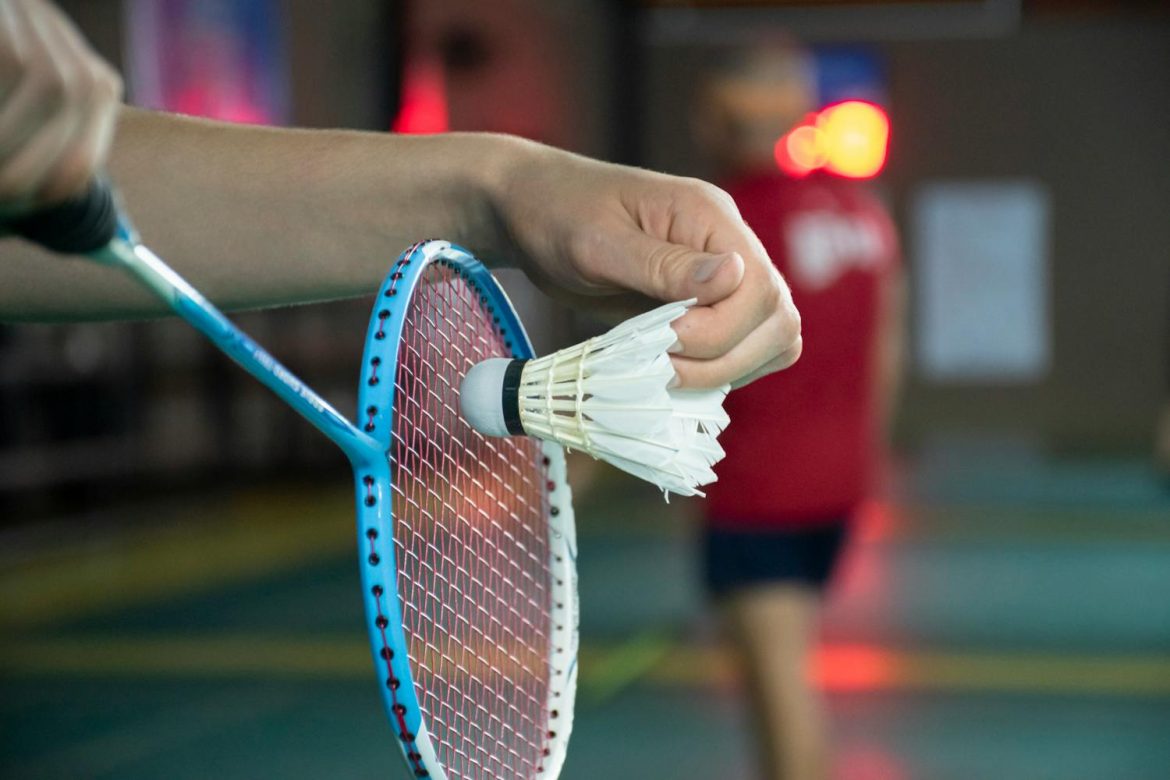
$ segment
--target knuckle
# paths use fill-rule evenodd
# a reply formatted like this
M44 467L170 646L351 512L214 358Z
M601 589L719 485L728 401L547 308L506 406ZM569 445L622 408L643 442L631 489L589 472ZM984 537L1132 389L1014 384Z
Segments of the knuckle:
M696 178L687 178L687 188L694 198L712 203L723 209L729 209L734 212L738 213L738 209L732 197L723 189L707 181Z
M761 325L760 331L766 335L767 341L770 345L771 358L779 355L791 348L800 337L799 325L790 318L777 314L770 315Z
M89 88L94 95L102 99L115 99L120 96L122 88L121 79L115 70L102 61L94 61L87 72L87 78L89 82Z
M783 309L785 298L781 284L774 274L769 274L768 280L764 287L761 297L761 301L766 311L770 313Z
M720 202L723 206L736 214L740 213L738 207L731 195L720 187L714 185L710 185L711 192L714 199Z
M101 88L106 96L113 101L121 101L124 91L124 83L120 75L115 71L108 67L103 67L104 72L100 80Z
M800 320L798 316L783 316L777 318L775 326L777 341L780 346L780 351L783 352L800 343L802 339L801 326Z
M720 194L722 190L709 182L693 177L686 180L688 191L694 196L701 199L714 201L721 200Z
M69 89L66 78L58 71L53 70L39 75L36 85L36 91L40 105L44 111L55 113L65 106L69 97Z
M756 289L756 306L755 311L761 320L783 315L786 302L786 297L783 287L774 274L769 274Z
M802 333L802 321L801 316L797 308L790 301L786 301L783 311L784 318L788 324L793 338L799 338Z
M801 336L797 336L795 343L781 356L783 357L781 368L786 368L796 363L803 353L803 340Z

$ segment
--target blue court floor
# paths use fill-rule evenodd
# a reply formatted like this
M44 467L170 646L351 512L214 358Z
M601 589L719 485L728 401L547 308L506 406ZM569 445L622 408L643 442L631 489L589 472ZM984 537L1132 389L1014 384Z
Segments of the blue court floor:
M1042 458L941 453L909 468L890 495L867 505L830 602L815 673L829 693L838 780L1162 780L1170 777L1170 491L1138 460L1050 461ZM400 778L396 747L383 720L362 632L346 474L337 487L257 488L243 493L176 496L167 503L119 507L112 518L76 517L4 537L0 552L0 778ZM579 502L583 657L578 716L564 776L568 780L751 779L753 768L735 663L722 645L697 585L693 508L680 500L666 507L653 491L603 475L602 484Z

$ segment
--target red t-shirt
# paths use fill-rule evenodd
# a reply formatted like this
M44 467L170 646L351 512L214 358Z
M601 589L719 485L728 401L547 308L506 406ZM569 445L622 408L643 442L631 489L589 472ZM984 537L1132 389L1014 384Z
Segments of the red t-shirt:
M895 230L886 209L858 183L824 175L796 180L777 174L762 174L731 182L727 190L789 284L802 321L803 354L795 365L730 393L725 406L732 422L719 439L728 455L716 468L718 481L707 487L709 517L716 526L728 528L779 528L812 526L846 514L865 496L876 457L875 360L880 289L884 280L897 266L899 253Z

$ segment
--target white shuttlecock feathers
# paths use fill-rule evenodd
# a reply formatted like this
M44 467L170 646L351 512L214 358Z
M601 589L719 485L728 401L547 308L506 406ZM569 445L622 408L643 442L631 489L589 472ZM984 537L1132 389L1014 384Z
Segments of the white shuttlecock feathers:
M681 390L668 387L676 375L667 351L678 339L670 324L696 302L692 300L666 305L631 319L600 336L541 358L528 361L491 360L471 368L460 389L463 415L473 427L488 435L525 434L557 442L568 448L583 451L660 487L665 494L702 495L698 488L715 480L712 466L725 455L716 438L730 420L721 406L729 387L707 390Z

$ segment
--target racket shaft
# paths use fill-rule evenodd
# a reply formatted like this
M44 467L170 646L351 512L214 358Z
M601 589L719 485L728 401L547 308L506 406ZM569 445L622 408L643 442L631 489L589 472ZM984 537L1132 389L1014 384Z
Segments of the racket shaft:
M382 451L375 440L358 430L341 414L223 315L220 311L146 246L121 240L115 240L92 256L102 262L120 266L170 306L177 314L202 333L217 347L267 387L346 452L352 463L367 462Z

